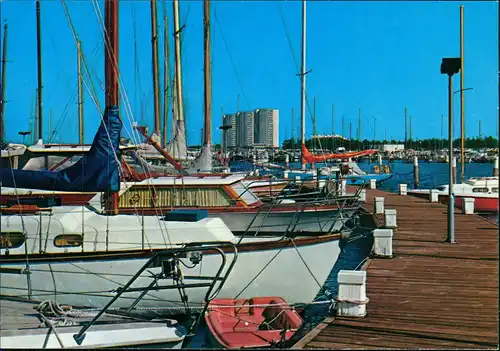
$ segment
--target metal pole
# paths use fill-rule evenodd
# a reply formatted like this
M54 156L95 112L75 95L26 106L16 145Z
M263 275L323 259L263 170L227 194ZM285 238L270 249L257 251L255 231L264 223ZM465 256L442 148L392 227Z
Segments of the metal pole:
M183 99L181 77L182 77L181 70L181 61L180 38L180 33L181 29L178 27L180 26L179 19L179 5L178 0L174 0L173 3L174 25L175 41L175 73L176 101L177 125L183 124L184 119L183 108Z
M305 102L306 88L306 76L305 72L306 62L306 0L302 0L302 46L301 79L301 143L303 148L305 145L305 122L306 106ZM302 170L305 170L305 164L303 159L301 156Z
M159 91L160 89L159 84L158 51L158 45L157 22L157 5L156 0L151 0L150 5L151 9L151 25L152 47L152 68L153 80L154 102L154 115L155 119L154 130L155 134L159 137L161 136L160 103Z
M210 41L210 4L209 0L204 0L204 83L205 87L204 92L204 120L205 124L204 129L204 141L206 146L210 147L212 142L211 126L212 106L211 96L212 96L211 86L211 82Z
M453 87L452 76L450 73L448 76L448 115L448 125L449 133L448 137L449 167L448 210L448 225L447 242L451 243L455 243L454 222L454 213L455 199L453 189L453 161L452 163L453 155Z
M465 164L464 160L465 156L465 152L464 148L465 144L465 132L464 109L464 6L460 5L460 57L461 61L460 80L460 109L461 131L461 179L462 182L464 178L464 172Z
M412 129L412 117L411 115L409 120L410 122L409 131L410 129L410 134L409 141L410 147L413 147L413 142L412 138L413 140Z
M168 22L168 18L166 14L166 4L163 7L164 27L165 25L164 32L164 75L163 80L164 86L163 103L164 107L163 112L163 147L166 148L167 147L168 133L168 122L169 108L169 104L171 97L169 93L170 89L170 81L169 76L170 62L169 41Z
M79 128L79 144L82 145L84 144L84 131L83 110L83 92L82 85L81 62L81 56L82 58L81 49L81 44L80 40L77 40L77 50L78 54L77 59L78 81L78 106Z
M294 108L292 108L291 113L291 122L292 126L291 137L292 137L291 142L291 148L293 151L294 147Z
M4 26L3 49L2 52L1 79L0 104L0 143L3 142L4 134L5 133L4 128L5 124L4 123L5 96L6 84L6 69L7 43L7 39L8 25L6 23ZM23 142L24 144L24 139Z
M37 62L38 84L38 88L37 92L38 96L38 139L43 139L43 119L42 108L43 104L42 95L42 59L41 36L41 27L40 0L37 0L36 5L36 17L37 39Z
M406 106L404 111L405 117L405 131L404 136L405 134L404 144L406 150L408 148L407 141L407 132L408 128L407 123L407 109Z
M334 123L335 111L335 107L333 103L332 106L332 144L333 152L335 149L335 134L334 129L335 125Z
M361 141L361 131L362 115L362 110L360 106L359 110L359 114L358 127L358 140Z
M313 141L312 145L313 149L315 148L315 144L317 132L316 127L316 97L314 97L313 100L313 119L312 117L313 123Z

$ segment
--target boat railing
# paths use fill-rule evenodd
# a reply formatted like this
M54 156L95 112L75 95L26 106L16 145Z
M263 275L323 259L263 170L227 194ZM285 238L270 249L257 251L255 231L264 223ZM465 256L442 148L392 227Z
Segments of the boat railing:
M318 222L321 232L332 233L337 220L343 218L345 209L354 207L352 206L359 201L361 188L357 189L355 193L344 196L339 195L338 187L335 187L335 190L330 190L325 186L321 193L316 193L307 200L290 204L295 206L295 211L286 229L283 233L282 238L289 237L295 233L301 217L306 209L311 207L316 210L324 205L335 205L338 209L335 217L326 219L324 225L318 216L314 221ZM256 228L252 232L252 236L256 237L269 216L279 203L280 205L286 193L286 187L268 199L268 205L260 207L255 215L240 238L239 243L248 235L252 228ZM277 179L273 181L286 181L291 183L295 183L296 179ZM339 184L339 180L329 179L328 181ZM259 217L261 222L256 226L253 226ZM327 223L331 223L328 228L324 227ZM342 221L347 221L347 218Z
M192 288L207 288L201 313L188 328L188 336L192 336L194 331L206 312L210 301L218 295L237 261L238 253L236 246L231 242L212 241L208 242L194 242L185 244L181 247L161 251L154 254L132 277L125 285L115 290L115 296L96 314L92 320L73 336L79 346L85 338L85 332L95 324L100 317L104 315L117 300L125 293L141 293L132 303L126 312L130 312L150 291L167 290L177 289L189 315L188 300L186 290ZM215 275L211 276L197 275L198 276L183 275L182 266L191 269L201 263L204 252L211 252L220 255L221 263ZM153 280L148 286L132 287L132 284L146 271L151 274ZM232 251L232 261L228 264L225 251ZM153 274L149 269L161 268L161 273ZM161 280L170 280L170 284L160 285ZM190 267L180 259L188 259L191 263ZM195 283L186 283L185 280L194 280L203 281ZM223 272L227 265L227 269Z

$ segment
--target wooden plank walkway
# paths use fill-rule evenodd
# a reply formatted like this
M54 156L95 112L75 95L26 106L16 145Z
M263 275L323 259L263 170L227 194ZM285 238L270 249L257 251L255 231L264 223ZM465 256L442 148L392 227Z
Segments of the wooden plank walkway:
M363 349L414 348L483 348L498 349L499 284L498 269L498 226L494 223L476 215L463 215L457 209L455 217L455 236L457 244L444 243L447 230L447 206L422 199L384 192L379 190L367 190L367 200L365 208L373 213L374 196L385 197L385 209L397 209L397 228L393 238L393 253L395 257L391 259L374 258L368 260L363 269L367 269L367 295L370 300L367 306L367 316L359 318L329 317L299 341L293 348ZM378 223L383 225L383 216L378 215Z

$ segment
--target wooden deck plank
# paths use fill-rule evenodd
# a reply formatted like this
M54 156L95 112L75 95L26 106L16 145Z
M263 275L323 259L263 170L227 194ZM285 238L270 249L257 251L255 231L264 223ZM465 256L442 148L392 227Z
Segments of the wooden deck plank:
M361 318L329 317L318 328L314 329L292 348L340 349L469 348L498 349L498 225L477 215L463 215L459 210L455 211L455 236L458 244L445 243L447 228L447 209L444 205L409 196L402 196L378 190L367 190L365 209L372 212L374 197L385 197L385 209L397 209L397 229L394 233L393 242L394 259L370 258L365 266L367 273L367 295L370 299L366 316ZM377 223L384 225L384 215L374 215Z

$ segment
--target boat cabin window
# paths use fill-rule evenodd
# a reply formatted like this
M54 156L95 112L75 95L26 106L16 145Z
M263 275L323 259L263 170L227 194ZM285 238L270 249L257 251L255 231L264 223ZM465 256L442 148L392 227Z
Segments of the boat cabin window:
M82 246L82 244L83 240L82 235L76 234L61 234L63 235L59 235L54 238L54 244L55 246L60 248L69 247L77 247Z
M492 190L493 193L498 193L498 187L493 187Z
M24 233L20 232L1 232L0 235L0 249L13 249L21 247L25 241L25 238Z
M478 187L474 188L473 187L473 192L476 193L488 193L488 188L484 187L480 188Z

